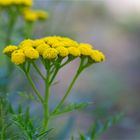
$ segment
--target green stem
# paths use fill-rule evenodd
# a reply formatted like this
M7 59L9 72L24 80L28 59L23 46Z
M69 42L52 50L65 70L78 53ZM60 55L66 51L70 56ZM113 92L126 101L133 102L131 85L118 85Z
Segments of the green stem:
M44 101L41 95L34 84L29 74L30 73L25 72L25 74L29 82L37 96L41 102L43 105L44 103Z
M43 130L46 131L48 126L49 120L49 102L50 88L49 79L50 81L50 72L48 68L47 78L45 82L45 94L44 107L44 117L43 126Z
M15 11L9 10L9 24L7 30L6 38L5 43L5 45L9 45L11 43L11 39L14 28L15 24L16 24L17 16L17 12Z
M26 21L25 23L24 32L24 37L26 38L30 38L32 34L33 28L33 22Z
M38 73L42 78L45 82L46 79L43 74L42 74L40 70L35 63L36 62L32 62L32 63L34 67Z
M61 65L61 68L65 66L65 65L69 63L76 58L72 57L73 58L70 57L69 56L68 60Z
M55 78L59 70L59 68L56 68L52 77L49 83L51 84L49 85L51 85Z
M74 85L78 77L82 71L83 70L82 67L83 62L81 61L80 65L72 81L67 90L65 94L61 100L52 113L52 114L58 110L62 105L65 101L67 97L70 93L70 92Z
M4 119L5 115L4 117L3 107L3 103L1 99L0 100L0 116L1 122L0 120L2 129L0 135L1 140L4 140L4 134L5 136L4 131L4 125L5 123Z

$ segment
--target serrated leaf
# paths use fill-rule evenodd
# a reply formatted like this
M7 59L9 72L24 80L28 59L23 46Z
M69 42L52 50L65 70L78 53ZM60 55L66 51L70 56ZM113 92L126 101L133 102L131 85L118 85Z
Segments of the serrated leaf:
M86 107L90 104L92 103L72 103L74 104L70 104L58 110L57 110L51 114L55 116L56 115L58 115L70 112L77 110L78 110L82 109Z

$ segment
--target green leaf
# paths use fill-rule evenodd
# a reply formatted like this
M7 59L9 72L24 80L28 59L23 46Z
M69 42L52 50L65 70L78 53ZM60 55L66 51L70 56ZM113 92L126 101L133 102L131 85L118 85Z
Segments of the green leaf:
M21 114L22 112L22 106L20 104L18 107L18 113Z
M91 136L90 136L92 140L94 140L96 136L96 124L94 124L91 131Z
M66 106L61 108L61 109L57 110L51 114L53 115L51 116L59 115L70 112L77 110L79 110L85 108L92 103L72 103L74 104L70 104Z
M14 112L13 108L11 104L9 104L8 107L8 112L12 114L14 113Z
M30 118L29 111L29 106L26 110L25 115L25 122L27 125Z
M40 133L41 134L36 135L36 138L43 138L47 136L48 136L48 134L54 129L52 128L48 130Z
M91 130L90 135L91 139L94 140L95 138L103 133L116 124L122 119L123 115L124 114L121 113L117 114L106 119L105 122L100 121L102 120L97 119L93 125Z
M80 140L86 140L86 136L83 136L85 135L80 133Z
M28 99L26 100L37 101L38 103L38 100L30 93L20 91L20 92L17 93L23 98Z

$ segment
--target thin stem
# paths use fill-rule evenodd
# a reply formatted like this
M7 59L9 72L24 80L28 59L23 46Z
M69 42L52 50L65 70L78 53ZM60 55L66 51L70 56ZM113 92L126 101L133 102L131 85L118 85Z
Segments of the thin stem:
M72 58L68 58L68 60L61 65L61 69L63 67L70 62L75 59L74 57Z
M0 101L0 115L1 119L0 117L1 121L0 120L2 127L1 134L0 132L1 135L0 136L1 140L4 140L4 128L5 120L4 119L5 115L4 117L3 107L3 103L1 98Z
M10 8L8 12L9 19L8 24L7 31L5 39L5 45L9 45L11 42L11 40L14 29L16 22L18 16L16 11L14 11L11 9ZM6 58L7 66L7 72L5 76L5 78L8 78L9 79L9 83L10 82L12 74L14 70L14 66L13 65L8 59L9 58ZM4 93L5 91L5 94L8 90L8 86L7 88L8 85L9 84L5 85Z
M48 68L47 78L45 82L45 94L44 107L44 119L43 126L43 130L46 131L48 126L49 120L49 102L50 88L49 79L50 81L50 72Z
M44 101L42 97L34 84L29 74L30 73L25 72L25 74L29 82L37 96L41 102L43 105L44 103Z
M14 28L15 24L16 24L17 16L17 12L16 11L12 11L12 10L13 9L9 10L9 17L10 15L9 20L9 24L7 30L6 38L5 43L5 45L9 45L11 43L11 39Z
M50 83L51 85L54 80L59 70L59 68L56 68L52 77L49 83Z
M25 21L25 25L24 29L25 27L24 32L24 37L26 38L30 38L32 34L33 28L33 22Z
M65 94L61 100L52 113L52 114L58 110L62 105L65 101L67 97L70 93L70 92L74 85L78 77L82 71L83 70L82 67L83 62L82 59L79 67L72 81L67 90Z
M35 63L36 62L32 62L32 64L38 73L42 78L43 80L47 80L46 79L40 70Z

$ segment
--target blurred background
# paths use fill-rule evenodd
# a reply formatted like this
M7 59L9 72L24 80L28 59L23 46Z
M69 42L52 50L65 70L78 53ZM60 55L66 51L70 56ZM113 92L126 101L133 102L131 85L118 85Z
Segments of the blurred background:
M124 117L118 124L114 126L97 139L100 140L136 140L140 139L140 108L139 110L140 103L139 99L140 99L140 0L67 0L34 0L34 8L47 10L49 13L49 19L40 26L39 22L34 29L33 38L37 38L50 35L56 35L67 36L80 42L85 42L93 44L94 48L103 51L106 56L106 61L102 63L94 65L82 73L74 87L66 103L77 102L92 102L94 103L84 110L68 114L52 122L52 126L54 123L59 131L55 133L61 139L68 139L69 135L77 135L81 132L87 132L96 118L103 119L120 112L124 113ZM60 72L57 79L60 82L52 88L51 103L51 108L54 108L57 103L64 92L77 68L77 61L75 61ZM39 84L40 91L43 87ZM34 111L36 111L36 106L33 106ZM36 83L40 83L38 79Z

